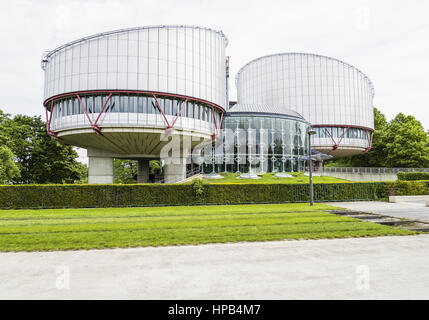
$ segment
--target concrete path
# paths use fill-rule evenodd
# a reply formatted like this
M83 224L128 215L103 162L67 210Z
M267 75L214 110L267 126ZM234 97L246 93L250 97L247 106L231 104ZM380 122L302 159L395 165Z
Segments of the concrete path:
M404 218L412 220L418 220L424 222L429 222L429 207L426 207L424 201L409 201L405 202L395 203L372 201L357 201L355 202L335 202L325 203L327 204L352 210L381 214L400 218Z
M429 235L417 236L295 241L284 241L168 247L80 251L23 253L0 253L0 299L7 299L297 299L429 299Z

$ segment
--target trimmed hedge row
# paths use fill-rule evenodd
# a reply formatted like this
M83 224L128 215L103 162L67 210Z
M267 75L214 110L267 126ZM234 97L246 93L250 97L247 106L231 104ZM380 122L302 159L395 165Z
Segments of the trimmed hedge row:
M398 180L408 181L423 180L429 180L429 172L398 172L397 174Z
M429 195L429 181L402 181L400 180L390 184L388 188L388 195L393 195L391 196L397 195L401 196L412 195Z
M193 184L166 184L162 185L148 184L126 185L110 185L16 185L0 186L0 208L7 209L42 208L122 207L131 206L148 206L212 204L278 203L291 202L309 202L309 184L202 184L196 188ZM382 182L372 183L352 183L314 184L314 191L315 201L375 200L387 197L390 183Z

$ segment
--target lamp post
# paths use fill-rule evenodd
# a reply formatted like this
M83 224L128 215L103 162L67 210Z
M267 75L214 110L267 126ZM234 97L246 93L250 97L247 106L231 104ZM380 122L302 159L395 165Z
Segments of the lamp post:
M310 205L313 206L313 200L314 196L313 189L312 170L311 148L311 136L317 133L316 132L312 127L309 127L307 131L308 137L308 162L309 172L310 192Z

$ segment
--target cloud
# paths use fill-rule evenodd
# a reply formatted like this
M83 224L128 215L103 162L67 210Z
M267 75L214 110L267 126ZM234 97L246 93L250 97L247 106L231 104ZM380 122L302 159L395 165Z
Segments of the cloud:
M231 93L235 97L234 77L239 68L250 60L263 55L280 52L310 52L336 57L354 65L367 74L374 83L376 92L374 103L390 118L402 111L414 115L429 129L429 92L428 88L429 60L429 23L426 16L429 8L429 2L423 0L410 2L396 1L343 1L339 0L315 1L214 1L184 0L180 1L130 0L54 1L16 0L3 7L0 13L0 40L3 45L0 54L0 86L1 108L10 113L35 115L42 114L43 73L40 67L40 59L43 51L52 49L75 39L100 32L141 25L174 24L200 25L223 30L229 39L227 54L231 56Z

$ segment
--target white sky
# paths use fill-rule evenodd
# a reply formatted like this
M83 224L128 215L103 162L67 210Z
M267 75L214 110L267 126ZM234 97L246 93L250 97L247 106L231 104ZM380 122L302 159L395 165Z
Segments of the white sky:
M75 39L100 32L136 26L166 24L181 24L205 26L224 31L229 40L227 55L231 56L231 99L235 98L234 77L239 68L249 61L263 55L282 52L306 52L332 56L358 67L372 80L375 86L374 104L390 119L400 112L413 115L422 122L425 129L429 129L429 2L425 0L346 0L255 1L231 0L84 0L13 0L4 3L0 12L0 109L11 114L39 115L43 113L42 103L43 93L43 72L40 67L41 52L50 50Z

